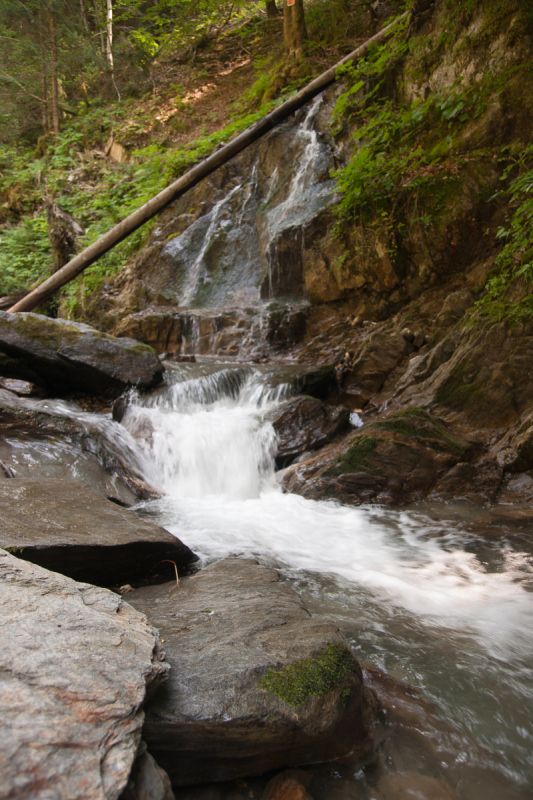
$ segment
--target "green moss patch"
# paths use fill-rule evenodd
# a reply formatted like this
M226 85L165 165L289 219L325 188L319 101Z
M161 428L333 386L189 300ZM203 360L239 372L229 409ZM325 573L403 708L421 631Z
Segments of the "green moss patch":
M338 458L337 462L325 471L324 475L334 477L344 474L364 471L376 475L381 475L382 473L380 469L368 460L374 453L376 449L378 441L376 437L368 435L363 435L356 439L348 451L343 454Z
M309 696L324 696L332 689L336 687L349 672L354 663L352 654L347 647L341 644L329 644L326 651L315 658L301 660L279 670L271 670L259 680L259 686L276 695L293 707L297 707L303 704Z
M142 357L154 352L152 348L148 345L142 343L138 343L130 347L126 350L127 354L136 357Z
M469 445L437 423L423 408L416 407L399 411L393 414L390 419L375 424L382 429L396 433L406 438L421 441L437 450L444 450L461 453L467 450Z
M465 378L465 374L468 366L466 361L462 361L455 366L444 383L438 389L436 393L436 398L437 402L454 410L463 411L469 408L471 409L483 404L486 398L486 386L481 379L477 377L472 381L468 382Z

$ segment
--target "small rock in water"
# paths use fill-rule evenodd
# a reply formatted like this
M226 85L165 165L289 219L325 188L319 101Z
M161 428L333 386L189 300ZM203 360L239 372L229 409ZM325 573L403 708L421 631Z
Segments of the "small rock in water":
M46 393L42 388L33 383L26 381L9 378L0 377L0 388L10 391L20 396L31 397L45 397Z
M266 786L261 800L313 800L312 796L308 792L305 784L308 784L311 776L304 773L300 770L287 770L274 777Z

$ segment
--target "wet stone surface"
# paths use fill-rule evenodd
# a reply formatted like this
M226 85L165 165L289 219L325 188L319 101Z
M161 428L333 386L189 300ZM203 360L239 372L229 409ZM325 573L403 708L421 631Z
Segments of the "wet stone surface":
M0 479L0 546L15 553L25 560L76 579L104 586L119 586L136 583L151 576L152 581L174 575L173 564L160 562L171 560L182 573L197 559L193 552L176 537L148 521L139 519L135 514L99 496L82 483L49 479Z
M128 602L147 615L160 632L171 668L169 683L148 706L144 735L151 753L169 774L174 786L237 778L282 767L327 760L352 750L367 751L374 706L363 689L360 669L334 623L310 617L299 596L288 585L279 581L278 573L251 560L225 559L180 582L180 589L167 585L142 588L128 594Z

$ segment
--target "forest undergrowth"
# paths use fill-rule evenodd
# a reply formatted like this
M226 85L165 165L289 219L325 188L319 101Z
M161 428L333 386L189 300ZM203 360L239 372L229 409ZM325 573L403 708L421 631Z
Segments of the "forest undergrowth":
M76 247L81 250L199 161L270 111L277 104L351 50L375 30L377 24L366 3L353 0L329 3L313 0L306 7L309 36L305 57L288 64L283 54L282 19L269 19L253 4L243 5L233 24L214 38L206 35L201 23L177 36L166 35L163 45L152 37L137 43L150 67L138 71L136 87L119 100L97 96L78 101L75 114L64 114L60 133L49 133L32 141L12 140L4 114L0 139L0 295L21 295L50 273L52 261L47 210L54 201L83 228ZM390 254L393 263L405 230L414 223L429 229L437 222L447 197L461 182L462 171L468 163L489 163L501 173L501 186L492 199L508 210L506 221L496 232L501 251L478 304L479 313L514 319L533 316L533 303L530 291L516 303L505 298L516 279L533 284L533 149L519 137L507 144L465 146L465 130L483 116L492 102L512 84L533 85L533 67L531 61L465 84L461 79L408 102L396 79L408 58L422 70L455 50L462 33L481 5L473 0L457 5L446 0L450 23L432 36L412 36L412 20L400 24L392 37L357 64L341 70L344 90L338 99L332 123L334 133L341 135L349 128L353 144L353 157L335 173L340 195L337 212L340 230L355 222L387 228ZM95 292L102 280L124 266L143 245L151 229L150 222L124 241L63 290L62 314L74 309L80 292ZM491 0L485 14L493 36L519 8ZM412 3L402 2L378 24L383 26ZM109 157L112 143L119 143L124 160L118 162ZM521 32L531 36L531 20L524 10Z

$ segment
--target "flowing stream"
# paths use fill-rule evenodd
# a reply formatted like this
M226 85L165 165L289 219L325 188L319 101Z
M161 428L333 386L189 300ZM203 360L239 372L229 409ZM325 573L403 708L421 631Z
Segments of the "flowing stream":
M162 499L141 504L137 510L172 531L200 555L203 564L230 555L252 556L278 568L302 595L313 613L335 618L361 661L368 661L420 690L444 726L451 724L453 747L437 746L436 775L447 779L462 800L527 798L533 784L533 563L530 533L501 528L487 537L471 531L484 512L471 506L427 504L405 510L374 506L354 508L282 493L275 475L276 437L267 413L291 394L290 385L273 369L219 364L168 364L166 383L148 396L132 396L121 425L106 418L67 409L65 404L55 409L106 429L106 435L164 494ZM355 764L327 771L322 798L381 798L363 787L368 773ZM450 797L422 792L393 797ZM468 780L456 772L463 764L471 770ZM416 763L424 760L417 750Z
M141 510L181 538L200 555L204 563L230 555L249 555L276 566L304 597L313 613L335 617L362 662L368 660L421 690L445 720L470 733L486 751L483 758L514 784L533 787L533 608L531 543L504 530L490 540L466 529L480 512L468 506L425 506L402 511L381 507L354 508L281 493L274 471L276 439L272 425L265 419L269 411L290 394L289 384L273 380L267 369L190 364L174 366L166 386L148 397L133 399L122 423L138 441L140 465L149 480L165 492L163 499L145 504ZM456 759L468 759L466 738Z

